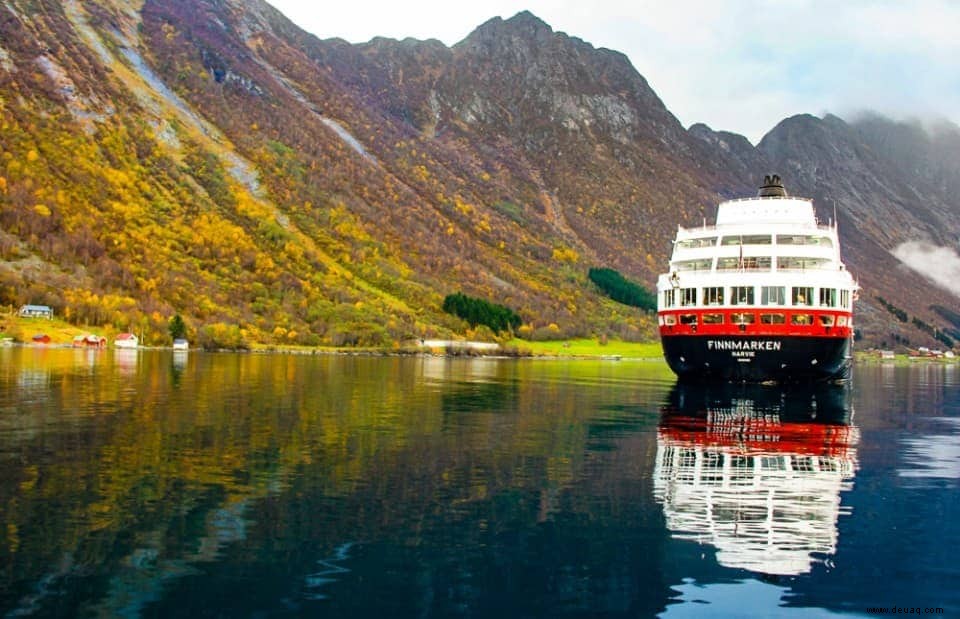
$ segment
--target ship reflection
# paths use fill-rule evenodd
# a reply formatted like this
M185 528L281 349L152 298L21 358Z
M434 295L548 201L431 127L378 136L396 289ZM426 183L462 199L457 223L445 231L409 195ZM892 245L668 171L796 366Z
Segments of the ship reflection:
M663 505L667 526L675 538L694 540L715 546L717 559L724 566L775 575L801 575L836 551L838 518L851 512L841 504L841 492L851 489L857 465L858 429L853 425L848 388L841 386L786 391L781 388L753 385L677 385L669 396L661 414L654 479L655 499Z

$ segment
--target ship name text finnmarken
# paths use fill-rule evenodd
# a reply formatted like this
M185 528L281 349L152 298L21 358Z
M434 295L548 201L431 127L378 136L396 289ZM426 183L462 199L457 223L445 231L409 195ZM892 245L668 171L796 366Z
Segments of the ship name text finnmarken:
M773 340L707 340L708 350L731 350L738 351L742 350L759 351L780 351L782 342Z

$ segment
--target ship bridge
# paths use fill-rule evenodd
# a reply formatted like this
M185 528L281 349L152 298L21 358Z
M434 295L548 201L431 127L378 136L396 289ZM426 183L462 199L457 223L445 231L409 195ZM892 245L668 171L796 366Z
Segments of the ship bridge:
M813 207L812 200L804 198L782 197L752 197L726 201L719 204L717 213L716 224L718 228L734 225L774 224L781 225L798 225L808 227L816 227L816 219Z

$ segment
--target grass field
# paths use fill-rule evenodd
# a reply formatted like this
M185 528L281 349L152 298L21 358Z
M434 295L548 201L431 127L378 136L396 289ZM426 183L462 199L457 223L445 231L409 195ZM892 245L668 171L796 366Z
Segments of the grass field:
M519 339L514 339L506 343L506 347L515 349L524 355L577 358L602 358L609 357L629 359L662 359L662 350L659 342L634 343L612 339L603 345L598 338L582 338L569 340L533 342ZM12 314L0 314L0 339L11 338L18 342L29 343L34 335L47 334L54 345L70 344L75 336L91 333L107 337L111 342L116 334L111 328L90 328L73 325L60 319L24 318ZM257 352L285 352L305 354L348 352L352 353L365 352L373 354L396 351L388 350L323 347L279 346L251 343L251 350Z
M881 359L875 351L856 351L854 354L854 359L856 363L867 365L892 364L895 365L910 365L920 363L928 363L955 364L960 363L960 357L947 358L945 357L914 357L904 354L897 354L894 359Z
M662 350L659 342L635 343L612 340L605 344L601 344L596 338L555 341L533 342L516 339L509 341L507 346L513 346L522 351L528 351L535 356L592 357L651 358L662 358Z
M93 334L111 338L113 333L101 328L88 328L75 326L56 318L52 319L36 318L26 318L14 316L0 317L0 339L7 338L12 338L17 341L29 343L35 335L45 334L49 336L52 344L71 344L75 336Z

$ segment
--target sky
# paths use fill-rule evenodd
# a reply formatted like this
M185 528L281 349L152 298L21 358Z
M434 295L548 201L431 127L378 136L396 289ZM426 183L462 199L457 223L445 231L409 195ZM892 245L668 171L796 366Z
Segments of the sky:
M475 27L496 16L506 19L527 9L558 31L625 54L684 127L698 122L746 136L754 145L780 121L794 115L832 113L849 120L867 108L898 120L912 119L960 121L960 0L629 0L490 0L466 3L437 0L317 2L302 0L267 0L303 29L321 38L338 37L357 44L375 37L437 39L450 46L464 39Z

